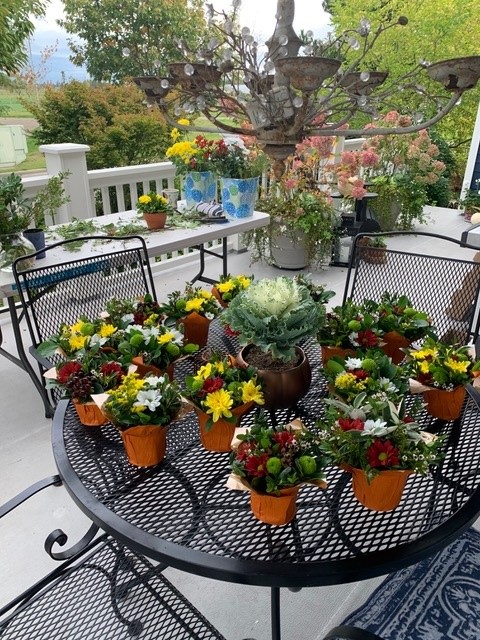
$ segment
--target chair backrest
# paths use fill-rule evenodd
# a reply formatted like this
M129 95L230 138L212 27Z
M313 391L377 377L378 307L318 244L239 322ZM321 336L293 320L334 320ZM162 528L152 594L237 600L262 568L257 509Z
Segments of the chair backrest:
M107 302L113 298L122 299L132 299L149 293L155 298L155 290L145 242L141 236L116 237L110 238L103 236L88 236L54 243L45 249L46 257L25 268L25 258L17 259L13 265L13 272L32 341L35 346L57 332L61 323L74 323L80 316L95 317L104 310Z
M476 345L479 329L479 317L478 300L480 289L480 253L476 247L448 237L432 233L408 232L383 232L379 234L360 234L355 237L350 258L343 301L350 299L358 303L364 299L379 300L384 292L406 295L417 309L427 312L432 319L439 339L446 342L467 344L470 340ZM362 246L362 238L374 238L380 236L385 239L387 247ZM405 246L405 238L409 235L412 240L412 252L398 247ZM419 247L419 252L414 252L413 247Z

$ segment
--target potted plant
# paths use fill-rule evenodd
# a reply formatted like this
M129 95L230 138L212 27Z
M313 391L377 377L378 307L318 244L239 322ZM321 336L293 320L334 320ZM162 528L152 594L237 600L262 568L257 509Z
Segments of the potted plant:
M238 366L232 358L219 358L213 357L199 368L194 375L185 377L185 390L184 395L188 401L192 403L198 418L202 445L208 450L220 452L230 451L233 436L242 416L256 405L263 405L264 401L263 393L255 369L251 367L244 368Z
M367 350L361 357L347 356L343 358L339 356L334 356L328 360L323 369L324 374L329 384L329 392L347 402L351 402L359 394L364 392L377 398L393 400L399 402L409 389L407 374L402 368L393 364L391 358L378 349Z
M148 376L141 379L137 373L129 373L117 388L109 392L108 397L102 405L102 410L111 422L119 428L128 459L134 465L144 467L152 466L161 462L164 458L166 451L166 438L169 425L178 418L182 404L180 391L175 381L169 381L168 376Z
M106 418L92 399L92 394L104 393L118 386L126 373L126 368L116 361L110 361L98 354L86 354L82 357L77 359L68 359L57 364L55 368L46 373L47 381L47 388L60 388L64 393L64 397L72 399L80 421L84 426L100 426L106 423Z
M44 188L39 191L34 198L27 198L21 177L13 173L0 178L0 268L11 272L11 265L16 258L28 255L45 246L43 230L45 226L45 213L55 214L57 208L70 199L65 195L62 182L66 174L60 174L50 178ZM43 246L41 237L37 246L23 235L33 222L36 228L31 230L43 233ZM30 260L26 260L23 264L27 267L34 263ZM45 257L40 254L38 257Z
M469 346L458 346L445 344L432 338L427 338L419 348L405 350L407 357L407 366L409 375L417 384L413 385L412 392L423 392L423 398L426 404L427 411L432 415L442 420L454 420L460 416L465 397L465 386L470 383L480 375L480 362L475 362Z
M155 375L161 375L166 372L171 380L174 376L174 364L180 358L195 353L198 349L198 345L189 343L184 345L184 337L182 333L173 328L169 328L162 325L141 325L133 324L127 326L122 333L117 345L118 351L126 362L130 362L137 366L137 372L142 376L150 374Z
M174 163L178 174L185 177L184 188L187 208L191 208L202 202L209 202L217 199L217 193L216 178L214 172L214 158L217 154L217 149L223 145L223 141L208 139L199 134L193 141L183 140L177 141L166 150L166 157Z
M112 298L106 305L106 311L103 315L112 323L123 328L129 324L142 325L159 325L163 320L163 315L161 312L159 303L153 299L152 294L146 294L140 299L124 299Z
M164 228L168 214L173 214L173 209L167 198L160 194L154 192L150 192L147 194L142 195L138 198L137 205L137 211L141 212L149 230L158 230Z
M385 264L387 260L387 256L386 251L387 245L384 238L381 236L363 236L357 240L358 252L358 258L370 264Z
M403 490L409 475L415 473L426 475L432 465L437 464L442 458L443 438L422 432L420 426L413 418L418 407L414 407L412 415L406 414L404 399L398 405L387 399L379 400L363 392L357 395L351 404L334 399L325 399L327 407L325 419L319 423L322 449L332 464L338 465L352 474L352 486L356 499L369 509L380 511L388 511L396 508L401 500Z
M359 348L363 350L380 346L383 334L378 325L378 312L367 310L363 304L356 303L349 299L342 305L337 305L326 313L325 321L318 332L317 337L322 349L322 361L324 366L332 356L337 355L344 357L348 355L353 356Z
M382 350L392 358L393 362L397 364L403 360L405 356L403 349L409 347L412 342L426 338L427 336L436 337L432 325L432 321L426 312L414 308L408 296L384 292L379 301L364 300L365 309L377 317L377 325L382 333Z
M82 315L74 324L62 323L57 334L52 335L46 340L39 344L37 349L40 355L50 357L57 353L64 358L75 357L80 357L87 352L92 353L96 353L107 350L113 350L115 346L118 335L119 327L102 318L91 320Z
M200 287L195 287L191 284L187 283L183 292L177 291L168 294L167 298L167 302L160 305L161 312L166 316L165 320L165 324L170 326L176 324L179 328L183 327L184 339L186 343L191 343L196 344L200 347L205 346L208 340L208 333L211 320L217 316L220 312L221 308L213 294L209 291Z
M234 218L243 218L252 216L259 193L259 178L268 166L268 157L259 148L245 145L242 140L231 142L225 139L222 145L218 147L215 162L215 170L220 178L220 187L222 206L227 216Z
M297 496L301 485L308 482L322 487L326 486L323 480L324 462L312 434L303 428L299 420L287 425L271 427L263 420L258 418L253 426L245 432L237 435L235 445L230 459L232 474L239 484L250 491L250 504L253 515L264 523L275 525L285 525L295 517Z
M246 276L242 274L234 276L227 274L226 276L221 275L217 284L212 287L212 292L215 297L221 306L225 308L236 295L248 287L253 280L253 276Z
M308 391L311 380L311 369L305 353L298 345L303 339L317 334L323 322L325 314L324 306L315 302L311 296L309 289L290 278L279 277L272 279L262 279L254 282L232 300L221 316L221 322L232 330L238 333L238 340L243 347L237 357L242 366L254 365L264 382L265 406L270 409L292 407Z
M473 215L480 212L480 180L476 181L477 189L468 189L463 198L460 199L459 205L464 208L464 216L466 221L470 221Z
M335 232L339 220L328 195L319 190L305 190L298 181L290 188L290 182L282 180L276 187L272 185L268 194L260 199L256 209L270 214L269 225L251 232L247 235L247 246L252 247L252 261L263 260L280 268L300 269L313 264L320 266L330 262Z

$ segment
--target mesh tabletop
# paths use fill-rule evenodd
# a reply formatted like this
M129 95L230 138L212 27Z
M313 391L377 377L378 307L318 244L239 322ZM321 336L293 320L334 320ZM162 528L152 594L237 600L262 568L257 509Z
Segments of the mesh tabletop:
M62 400L54 418L53 437L54 451L60 474L73 497L84 511L103 528L133 548L155 559L185 570L218 579L269 586L313 586L352 581L383 574L418 561L454 539L473 521L480 509L479 470L480 428L477 404L467 395L461 419L445 424L424 415L424 428L447 434L445 458L440 468L428 476L410 475L400 506L392 512L372 512L358 503L353 494L349 474L332 467L327 468L327 489L304 485L299 491L297 515L290 524L280 527L266 525L251 516L248 492L227 490L229 454L204 451L199 442L197 417L192 413L169 428L166 460L156 467L140 469L128 463L118 431L111 424L98 428L86 428L79 423L73 406ZM312 387L295 412L311 429L322 414L326 385L320 369L320 347L313 339L303 345L312 366ZM214 327L212 339L213 348L237 351L239 346L229 342L219 327ZM185 360L175 375L180 379L196 363ZM291 416L285 411L276 413L277 422L286 422ZM253 423L253 413L242 420L242 427Z

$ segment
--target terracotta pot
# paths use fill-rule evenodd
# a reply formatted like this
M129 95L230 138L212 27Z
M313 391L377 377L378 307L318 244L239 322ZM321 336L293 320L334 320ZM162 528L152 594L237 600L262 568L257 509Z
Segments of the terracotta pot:
M130 463L136 466L143 467L148 467L153 466L163 461L166 451L166 440L168 427L153 425L138 425L120 431L126 454Z
M451 391L439 389L431 389L423 393L423 398L426 403L426 408L429 414L442 420L454 420L460 417L465 397L466 391L465 386L458 386Z
M153 365L144 364L143 356L135 356L132 360L132 364L137 366L136 374L137 373L143 378L150 375L158 376L162 376L166 373L171 381L174 377L174 363L172 363L163 370Z
M348 356L354 356L356 352L352 349L347 349L339 347L327 345L321 345L321 359L324 367L328 360L335 356L338 356L342 358L346 358Z
M85 426L101 426L107 423L108 420L97 405L92 401L83 403L76 399L72 399L80 421Z
M211 290L212 294L223 308L227 308L228 306L228 302L225 302L222 298L220 293L217 288L214 285Z
M263 369L259 367L256 367L258 375L262 380L265 403L264 408L271 409L292 408L308 392L311 382L311 371L310 364L304 351L299 347L295 347L296 354L300 359L299 364L286 370ZM241 349L237 357L237 361L240 366L247 367L249 363L248 358L249 351L253 348L253 345L247 345Z
M259 520L268 524L281 526L287 524L292 521L296 514L296 502L299 489L299 486L281 489L279 496L272 494L265 494L252 491L250 495L250 502L253 515Z
M179 320L177 325L183 324L184 344L197 344L200 348L205 346L207 344L210 324L210 320L201 315L196 312L192 312Z
M246 413L254 406L254 402L249 402L232 409L232 413L235 418L235 422L231 422L221 419L214 423L208 431L206 425L211 416L195 406L195 410L199 422L200 438L203 447L207 450L217 452L227 452L231 451L231 443L235 433L235 429L239 426L241 418Z
M387 256L386 249L382 247L376 247L370 246L366 243L362 243L362 238L358 242L359 245L358 250L358 257L365 262L371 264L386 264L387 260Z
M167 217L167 213L143 213L143 217L147 225L148 229L155 230L164 229Z
M400 348L407 348L411 346L411 341L395 331L391 331L384 334L382 340L386 343L381 347L385 354L391 358L394 364L399 364L405 357L405 353Z
M400 503L408 476L415 472L411 470L388 470L382 471L369 483L363 470L344 465L342 468L352 474L352 488L355 496L360 503L369 509L376 511L389 511L395 509Z

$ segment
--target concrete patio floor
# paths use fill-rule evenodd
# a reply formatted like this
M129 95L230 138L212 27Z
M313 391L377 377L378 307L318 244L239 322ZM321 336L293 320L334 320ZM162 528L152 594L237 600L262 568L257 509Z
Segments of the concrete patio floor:
M0 431L2 444L0 450L0 504L36 480L54 474L56 470L50 444L51 420L44 418L43 406L26 373L0 356ZM63 488L50 488L0 523L0 606L39 577L53 564L43 551L43 541L53 528L64 528L72 545L85 531L89 522L78 510ZM266 640L270 639L270 589L231 584L198 577L167 568L167 575L180 589L211 621L228 640L247 638ZM331 587L305 589L296 594L282 589L282 639L287 640L320 640L325 632L363 602L382 578ZM416 229L458 238L470 226L456 210L427 208L429 223ZM230 253L229 258L229 273L253 273L256 278L294 274L261 264L249 265L249 253ZM330 305L341 302L347 268L330 267L325 270L312 273L313 279L337 292ZM164 298L166 293L183 287L185 282L194 275L196 270L183 268L164 274L156 280L158 299ZM399 246L414 252L429 252L429 245L417 236L396 240ZM3 313L0 317L6 350L13 350L13 338L8 320Z

